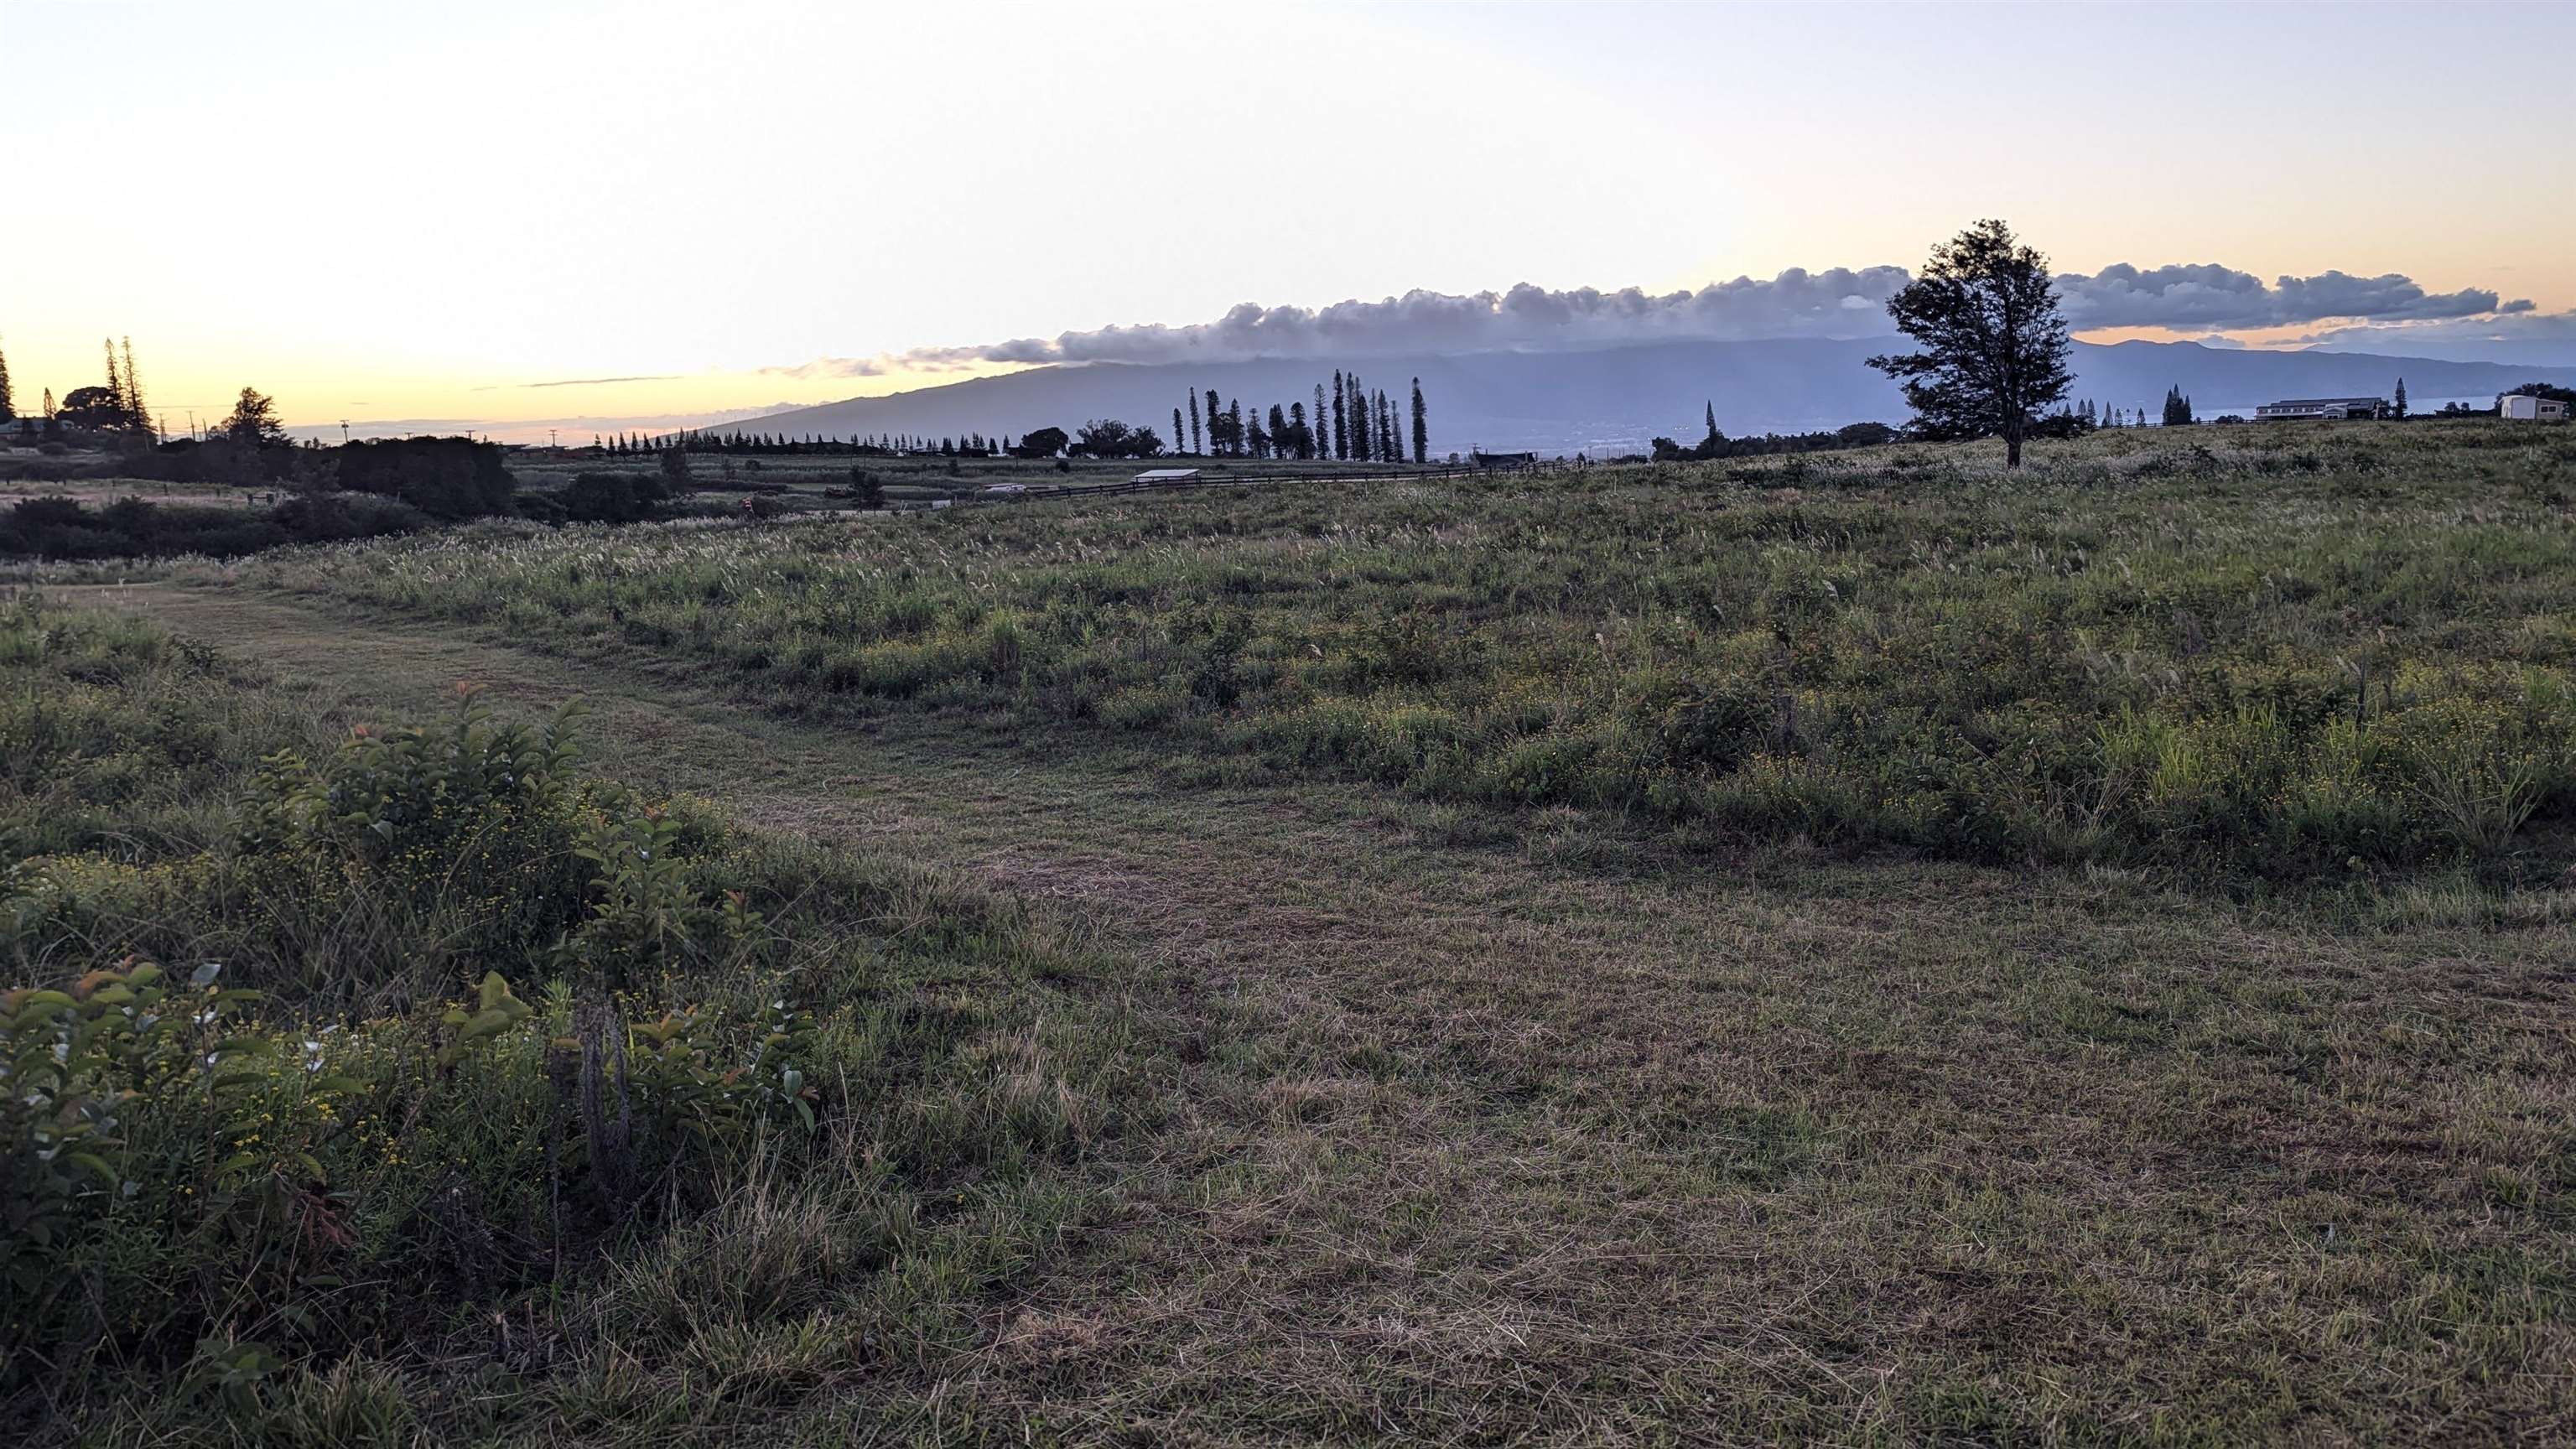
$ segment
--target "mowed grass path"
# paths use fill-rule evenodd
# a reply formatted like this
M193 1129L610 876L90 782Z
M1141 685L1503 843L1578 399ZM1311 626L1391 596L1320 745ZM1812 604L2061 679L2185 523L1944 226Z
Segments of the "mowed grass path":
M88 591L311 684L316 705L350 718L421 714L469 678L510 711L590 698L597 765L637 783L716 796L750 822L830 837L894 837L925 861L996 878L1146 958L1140 1006L1181 1028L1170 1117L1097 1162L1123 1204L990 1308L987 1349L945 1391L934 1420L953 1439L1093 1442L1918 1440L2543 1441L2576 1436L2576 935L2549 896L2509 930L2446 925L2438 897L2381 925L2336 926L2160 892L2129 876L1769 854L1691 860L1596 813L1478 814L1350 784L1184 789L1114 744L1017 743L962 723L792 721L733 704L695 678L545 658L449 628L345 617L253 595L163 587ZM826 1396L781 1409L781 1437L832 1433Z

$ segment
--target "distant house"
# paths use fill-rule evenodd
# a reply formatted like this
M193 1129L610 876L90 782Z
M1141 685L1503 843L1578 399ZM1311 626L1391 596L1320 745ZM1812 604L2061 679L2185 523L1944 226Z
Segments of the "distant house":
M2504 419L2534 421L2566 421L2570 415L2569 405L2565 400L2520 394L2504 394L2498 398L2499 415Z
M1530 452L1506 453L1489 453L1478 450L1471 455L1471 461L1476 468L1487 471L1509 471L1534 469L1537 465L1537 454Z
M2256 411L2256 421L2370 419L2385 416L2389 405L2384 399L2375 397L2290 399L2259 406Z
M1201 477L1201 469L1149 469L1136 475L1129 481L1139 484L1166 486L1198 482Z

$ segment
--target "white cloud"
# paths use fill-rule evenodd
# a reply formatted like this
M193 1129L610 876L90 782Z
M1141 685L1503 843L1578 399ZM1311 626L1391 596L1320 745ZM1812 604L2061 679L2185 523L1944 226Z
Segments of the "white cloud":
M2480 288L2433 295L2401 273L2361 278L2334 269L2310 277L2282 276L2269 286L2252 274L2213 264L2168 266L2147 270L2120 263L2093 275L2063 274L2056 278L2069 324L2077 330L2120 327L2213 328L2262 328L2347 318L2385 320L2462 317L2496 312L2499 295Z
M1262 358L1348 359L1502 351L1566 351L1646 342L1869 337L1890 334L1884 304L1911 279L1905 267L1881 266L1861 269L1789 270L1767 280L1744 277L1687 291L1651 294L1637 288L1550 290L1528 284L1463 296L1418 290L1372 302L1352 299L1316 309L1241 303L1210 323L1121 325L982 345L926 347L875 358L829 358L763 372L800 378L952 371L982 366L1108 362L1241 361ZM2074 331L2134 327L2204 330L2264 328L2332 320L2388 322L2490 317L2500 310L2497 293L2477 288L2435 295L2399 273L2366 278L2336 271L2266 282L2253 274L2209 263L2141 269L2121 263L2091 275L2071 273L2056 277L2068 322ZM2531 306L2517 301L2501 306L2508 313Z

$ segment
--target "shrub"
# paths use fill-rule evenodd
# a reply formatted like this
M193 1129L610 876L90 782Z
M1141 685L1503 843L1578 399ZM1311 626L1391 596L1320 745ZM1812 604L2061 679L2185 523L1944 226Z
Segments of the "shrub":
M461 437L351 442L335 451L338 485L344 489L395 497L435 519L446 521L511 512L515 486L498 445Z
M1123 1077L1117 1028L1083 995L1042 984L1072 970L1008 906L898 866L746 834L689 801L649 801L579 771L572 716L525 726L498 722L471 696L433 724L322 737L304 710L131 618L66 612L22 596L0 600L0 963L0 1139L0 1418L53 1437L342 1443L354 1436L475 1437L502 1411L558 1418L600 1372L690 1372L707 1335L757 1335L828 1282L843 1324L816 1349L842 1364L878 1354L886 1333L932 1347L1060 1231L1078 1199L1062 1164L1100 1124L1096 1091ZM504 1360L490 1348L496 1318L522 1337ZM924 1202L956 1203L970 1182L977 1208L961 1220ZM657 1327L676 1303L694 1305L674 1339Z
M564 513L571 521L621 523L652 517L662 492L659 480L648 474L639 475L589 472L578 474L560 493Z

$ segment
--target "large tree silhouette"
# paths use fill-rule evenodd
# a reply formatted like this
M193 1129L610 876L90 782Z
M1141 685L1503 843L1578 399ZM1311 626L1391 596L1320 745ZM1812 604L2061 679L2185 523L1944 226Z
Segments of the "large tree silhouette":
M1868 364L1899 380L1921 434L1955 439L1999 435L2005 440L2008 466L2019 466L2023 442L2039 412L2063 399L2072 381L2068 365L2070 345L2045 257L2017 240L2000 220L1982 220L1935 250L1922 274L1892 298L1887 309L1897 328L1924 348L1920 352L1872 357Z

